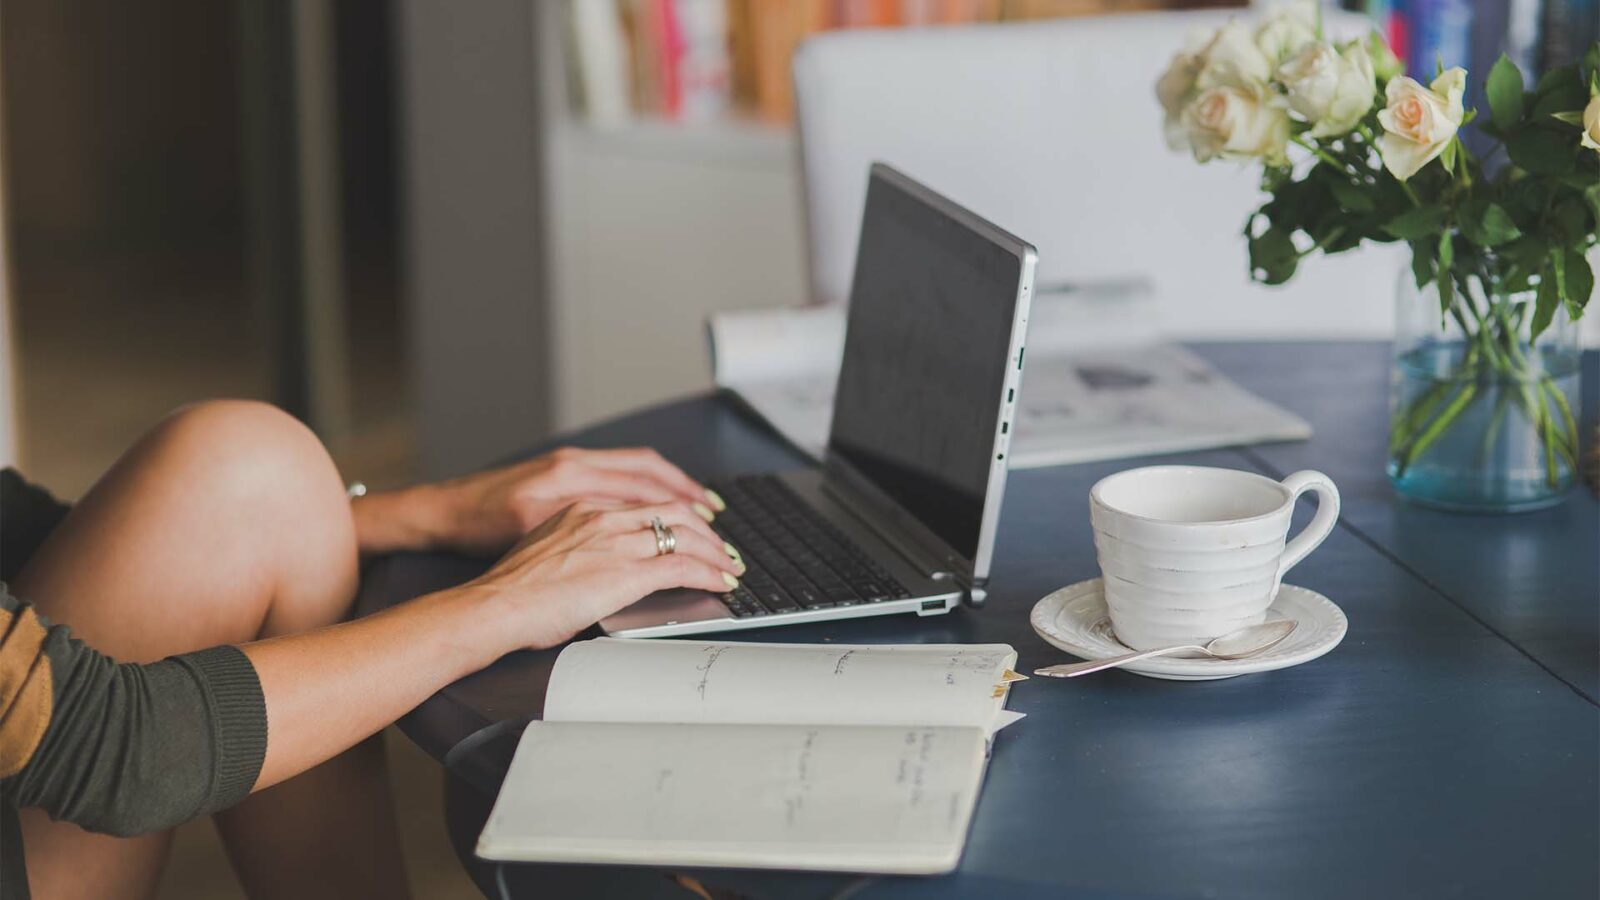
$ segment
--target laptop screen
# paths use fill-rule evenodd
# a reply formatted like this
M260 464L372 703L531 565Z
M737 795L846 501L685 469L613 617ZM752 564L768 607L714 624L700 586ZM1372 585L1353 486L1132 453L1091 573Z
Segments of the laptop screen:
M842 459L969 560L976 557L1009 353L1022 264L1016 254L876 173L869 184L850 301L846 340L829 441L829 453Z

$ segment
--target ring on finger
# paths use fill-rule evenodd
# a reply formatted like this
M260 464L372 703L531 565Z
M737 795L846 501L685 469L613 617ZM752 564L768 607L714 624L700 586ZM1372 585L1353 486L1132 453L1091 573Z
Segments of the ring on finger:
M673 529L664 523L658 515L651 519L651 526L656 540L657 556L669 555L674 553L676 549L676 538Z

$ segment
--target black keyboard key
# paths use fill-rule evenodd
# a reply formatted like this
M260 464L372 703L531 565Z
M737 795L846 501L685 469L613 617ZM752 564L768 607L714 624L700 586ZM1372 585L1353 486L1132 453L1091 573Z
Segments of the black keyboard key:
M766 608L778 613L793 612L799 612L802 607L776 584L754 591L755 596Z
M856 586L863 597L873 602L877 602L888 599L892 596L890 591L876 581L867 580L856 583Z

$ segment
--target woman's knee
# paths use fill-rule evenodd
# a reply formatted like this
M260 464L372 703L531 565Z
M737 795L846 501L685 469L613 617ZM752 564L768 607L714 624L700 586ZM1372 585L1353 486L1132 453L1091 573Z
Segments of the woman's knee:
M358 567L356 537L348 500L335 464L316 435L300 421L268 403L242 400L216 400L194 404L173 412L149 438L157 467L188 482L200 502L234 508L256 551L264 555L273 580L273 604L262 627L265 635L321 626L344 616L354 592Z
M168 463L181 465L192 479L208 482L214 489L228 493L272 494L286 490L299 494L308 491L338 491L338 473L322 444L308 427L280 409L264 402L245 400L212 400L185 406L173 412L157 426L148 439L157 457L169 457Z

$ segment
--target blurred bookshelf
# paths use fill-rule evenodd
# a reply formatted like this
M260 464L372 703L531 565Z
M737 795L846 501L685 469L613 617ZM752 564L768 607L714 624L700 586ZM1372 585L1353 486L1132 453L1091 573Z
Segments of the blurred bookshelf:
M779 146L794 117L789 65L796 49L807 37L828 31L865 28L937 27L1166 10L1246 6L1246 0L566 0L561 46L565 79L565 105L573 121L593 135L669 152L698 149L714 152L728 144Z

